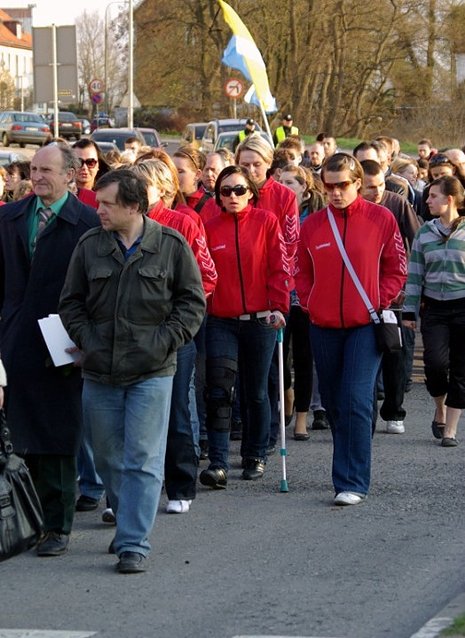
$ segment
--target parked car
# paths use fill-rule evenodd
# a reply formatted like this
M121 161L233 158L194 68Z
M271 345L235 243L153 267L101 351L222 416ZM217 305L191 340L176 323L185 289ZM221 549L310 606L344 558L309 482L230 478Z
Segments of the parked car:
M200 150L205 153L212 152L218 136L221 133L229 131L238 131L244 129L247 119L216 119L210 121L207 126L201 141ZM257 124L256 125L255 131L260 131L261 127Z
M106 141L107 142L112 142L117 146L120 151L124 151L125 147L124 142L130 137L135 137L139 139L142 145L146 144L145 140L141 132L134 128L100 128L93 131L90 138L96 142Z
M221 148L226 148L233 152L233 146L235 141L240 131L227 131L219 134L215 143L213 150L215 151ZM257 131L251 135L260 135L264 139L271 145L270 139L267 133L263 131Z
M111 118L107 116L98 116L91 121L91 126L90 124L91 132L92 132L98 128L113 128L114 126L114 120Z
M186 126L182 134L181 139L180 146L188 145L192 145L196 148L200 148L201 142L206 129L209 123L206 122L199 123L191 123Z
M102 153L105 154L110 151L119 151L119 150L115 143L111 142L103 141L98 141L94 140Z
M48 114L50 129L53 137L60 137L67 139L75 138L77 140L81 139L82 131L82 122L74 113L65 111L58 111L58 128L59 126L58 134L55 133L55 129L54 114Z
M89 120L85 118L79 118L82 124L82 134L86 135L90 135L91 131L91 124Z
M31 112L9 111L4 111L0 116L0 136L3 146L7 147L12 143L18 143L22 149L27 144L36 144L41 146L52 138L50 128L41 115Z
M141 133L145 141L145 145L156 148L161 148L163 145L160 138L159 134L156 129L150 128L145 128L137 127L136 129Z
M0 150L0 166L7 166L13 162L20 161L26 161L29 159L25 155L12 151Z

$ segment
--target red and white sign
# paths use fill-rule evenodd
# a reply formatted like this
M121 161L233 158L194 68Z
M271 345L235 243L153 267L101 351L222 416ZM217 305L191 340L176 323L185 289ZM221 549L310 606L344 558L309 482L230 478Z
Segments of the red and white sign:
M232 78L227 80L224 86L225 95L231 98L237 98L241 97L244 91L244 84L238 79Z
M104 82L101 80L96 78L91 81L88 86L89 91L91 94L95 94L102 93L104 90Z

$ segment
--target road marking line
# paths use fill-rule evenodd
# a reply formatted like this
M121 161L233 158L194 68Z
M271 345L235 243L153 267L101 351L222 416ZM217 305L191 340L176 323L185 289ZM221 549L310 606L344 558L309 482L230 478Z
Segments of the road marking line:
M429 621L417 632L410 637L413 638L437 638L440 634L442 630L451 625L453 619L450 617L434 617Z
M94 632L70 631L66 630L46 630L24 629L0 629L0 638L88 638L97 634Z

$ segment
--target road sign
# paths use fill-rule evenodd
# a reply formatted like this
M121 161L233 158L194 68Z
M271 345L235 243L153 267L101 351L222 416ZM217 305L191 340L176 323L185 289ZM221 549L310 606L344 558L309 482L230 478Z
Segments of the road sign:
M51 102L54 98L53 41L53 29L55 29L56 39L56 52L58 93L57 97L62 104L75 102L79 93L78 83L76 37L76 26L46 27L33 27L34 93L34 102L39 103Z
M244 91L244 85L239 79L231 78L226 81L224 87L225 95L231 98L240 98Z
M101 80L96 78L90 81L88 87L90 93L93 94L98 94L103 92L104 90L104 82Z
M103 97L102 94L98 93L94 93L93 95L92 93L91 99L94 104L99 104L103 101Z

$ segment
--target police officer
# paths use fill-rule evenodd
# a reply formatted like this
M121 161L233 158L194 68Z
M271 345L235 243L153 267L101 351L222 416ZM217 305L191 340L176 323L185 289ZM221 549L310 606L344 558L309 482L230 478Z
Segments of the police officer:
M250 118L246 121L244 129L239 132L234 141L233 146L233 153L239 144L244 141L247 137L255 132L256 126L255 121Z
M275 147L287 137L291 135L296 136L299 134L299 129L293 125L293 118L291 114L288 114L283 117L281 125L275 131L273 136L273 140Z

